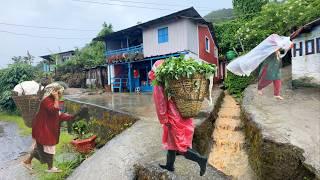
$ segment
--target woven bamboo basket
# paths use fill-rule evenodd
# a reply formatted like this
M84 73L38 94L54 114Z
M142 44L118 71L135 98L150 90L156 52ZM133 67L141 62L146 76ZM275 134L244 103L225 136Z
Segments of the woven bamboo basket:
M24 91L23 94L20 96L18 96L18 93L14 91L12 91L12 98L14 101L17 107L21 113L23 119L26 126L31 128L32 126L32 122L35 116L38 111L40 103L44 93L45 92L39 89L38 93L35 95L25 95Z
M201 109L202 103L208 92L209 84L208 80L202 75L198 74L197 74L190 78L181 78L178 80L172 80L168 83L170 84L169 90L173 99L175 102L178 110L183 118L189 118L197 116Z

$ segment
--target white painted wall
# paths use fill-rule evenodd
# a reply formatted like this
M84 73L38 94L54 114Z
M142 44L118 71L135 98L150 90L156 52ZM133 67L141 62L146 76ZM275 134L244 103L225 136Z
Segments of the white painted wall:
M185 27L187 31L187 46L187 50L191 51L192 53L197 55L198 57L199 45L198 29L198 25L192 21L190 20L186 20L185 23Z
M320 85L320 52L317 52L317 46L320 46L320 41L317 45L316 39L320 37L320 26L317 26L313 31L309 33L305 33L301 34L298 38L294 39L293 41L299 49L299 43L302 42L302 48L303 46L302 55L300 57L298 51L295 58L293 51L295 50L292 50L292 79L295 80L301 80L306 78L310 80L304 83L312 83ZM314 49L315 53L314 54L306 55L306 47L305 41L310 40L311 40L314 39Z
M143 30L143 46L144 56L147 57L166 54L173 53L180 51L189 50L197 54L198 49L197 36L197 32L196 25L191 21L187 19L181 19L174 22L163 24L148 28ZM168 27L168 42L164 43L158 43L158 28Z

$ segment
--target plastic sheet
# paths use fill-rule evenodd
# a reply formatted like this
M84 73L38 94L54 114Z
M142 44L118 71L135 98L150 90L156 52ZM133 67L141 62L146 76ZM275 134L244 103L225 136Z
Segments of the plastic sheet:
M292 43L290 40L290 37L280 36L276 34L272 34L253 49L248 53L245 55L239 57L234 60L230 63L228 64L226 68L233 73L240 76L249 76L251 72L255 70L267 57L276 51L280 49L284 49L285 53L280 56L283 57L291 47Z

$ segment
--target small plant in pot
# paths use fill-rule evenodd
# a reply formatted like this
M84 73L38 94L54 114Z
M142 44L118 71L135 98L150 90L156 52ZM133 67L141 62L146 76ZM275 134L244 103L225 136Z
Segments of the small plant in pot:
M90 132L90 123L83 119L80 120L75 122L72 126L73 131L76 136L76 137L71 143L75 148L78 152L83 153L88 153L92 151L94 149L95 145L95 140L97 136Z

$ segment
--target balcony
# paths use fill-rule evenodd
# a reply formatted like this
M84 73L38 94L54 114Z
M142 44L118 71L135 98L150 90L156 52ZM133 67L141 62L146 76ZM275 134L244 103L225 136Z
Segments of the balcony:
M141 44L142 45L134 46L127 48L120 49L107 51L105 54L107 58L108 63L117 63L134 61L143 59L144 58L143 53L143 45Z

